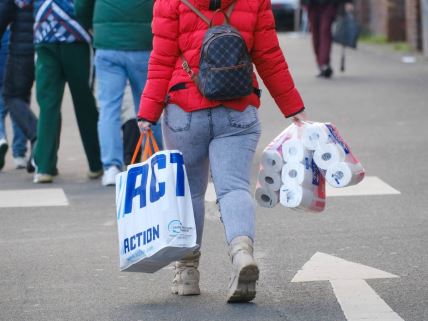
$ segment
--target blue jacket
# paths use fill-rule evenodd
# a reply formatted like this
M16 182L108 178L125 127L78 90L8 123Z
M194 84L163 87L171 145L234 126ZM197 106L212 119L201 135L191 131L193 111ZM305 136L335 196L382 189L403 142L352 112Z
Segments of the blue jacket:
M35 17L34 34L34 41L36 44L47 43L63 43L86 42L91 43L91 36L87 30L79 24L75 18L74 7L74 0L15 0L16 4L21 7L33 4Z

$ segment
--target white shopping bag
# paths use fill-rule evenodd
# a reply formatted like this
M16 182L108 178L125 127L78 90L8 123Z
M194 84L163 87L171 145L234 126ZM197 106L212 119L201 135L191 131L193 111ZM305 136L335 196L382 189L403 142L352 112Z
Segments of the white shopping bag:
M182 155L178 150L158 151L148 158L151 149L150 142L152 140L156 152L157 146L150 130L147 136L143 158L144 162L128 166L128 170L116 176L116 199L120 262L121 271L143 272L152 273L171 263L185 256L197 248L196 239L196 229L190 191ZM138 145L141 145L141 137Z

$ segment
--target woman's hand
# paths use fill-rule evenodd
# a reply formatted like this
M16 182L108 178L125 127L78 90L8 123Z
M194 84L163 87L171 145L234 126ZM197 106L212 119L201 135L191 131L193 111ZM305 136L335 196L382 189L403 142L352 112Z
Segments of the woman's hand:
M303 111L297 114L292 117L292 120L295 125L299 126L303 125L303 121L304 123L307 119L307 116L305 111Z
M151 128L152 123L149 122L144 120L139 120L138 122L138 126L139 128L141 133L144 134L148 132Z

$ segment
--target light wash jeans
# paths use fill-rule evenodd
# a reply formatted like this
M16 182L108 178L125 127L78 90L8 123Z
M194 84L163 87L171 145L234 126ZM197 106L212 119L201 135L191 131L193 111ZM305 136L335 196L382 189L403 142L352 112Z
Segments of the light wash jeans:
M129 80L133 96L136 114L138 112L140 97L144 88L147 79L148 63L150 51L126 51L97 49L95 57L95 61L97 85L97 97L99 108L99 114L98 129L103 167L106 169L111 166L116 166L121 169L124 165L123 154L124 154L121 127L121 109L125 88L128 80ZM161 124L152 127L157 143L162 147L162 141Z
M12 149L13 157L25 157L27 149L27 145L26 147L27 140L24 134L20 128L11 117L12 124L13 136L12 145ZM6 139L5 118L7 114L4 105L4 101L2 95L0 94L0 135L0 139ZM0 86L0 93L3 91Z
M209 172L210 168L228 244L237 236L247 236L254 240L255 205L250 188L250 178L253 159L261 132L257 109L250 105L242 112L223 107L211 108L193 112L186 112L176 105L170 104L164 109L163 125L164 142L167 149L177 149L182 151L190 186L197 230L197 243L201 244L203 231L205 210L204 205Z

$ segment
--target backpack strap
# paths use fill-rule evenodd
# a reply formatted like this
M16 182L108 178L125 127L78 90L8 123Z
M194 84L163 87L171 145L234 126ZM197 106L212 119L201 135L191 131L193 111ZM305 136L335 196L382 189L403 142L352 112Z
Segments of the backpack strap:
M237 0L235 0L228 8L225 13L226 13L227 17L230 19L232 12L236 4Z
M204 15L192 4L187 0L180 0L196 14L205 22L209 25L210 23L210 19L209 19Z
M212 25L212 20L214 19L209 19L193 5L190 1L186 0L180 0L196 14L206 23L210 26ZM224 13L223 10L219 9L216 10L216 14L218 12L223 12L225 15L226 21L229 22L230 17L233 10L236 4L237 0L235 0L228 8Z

